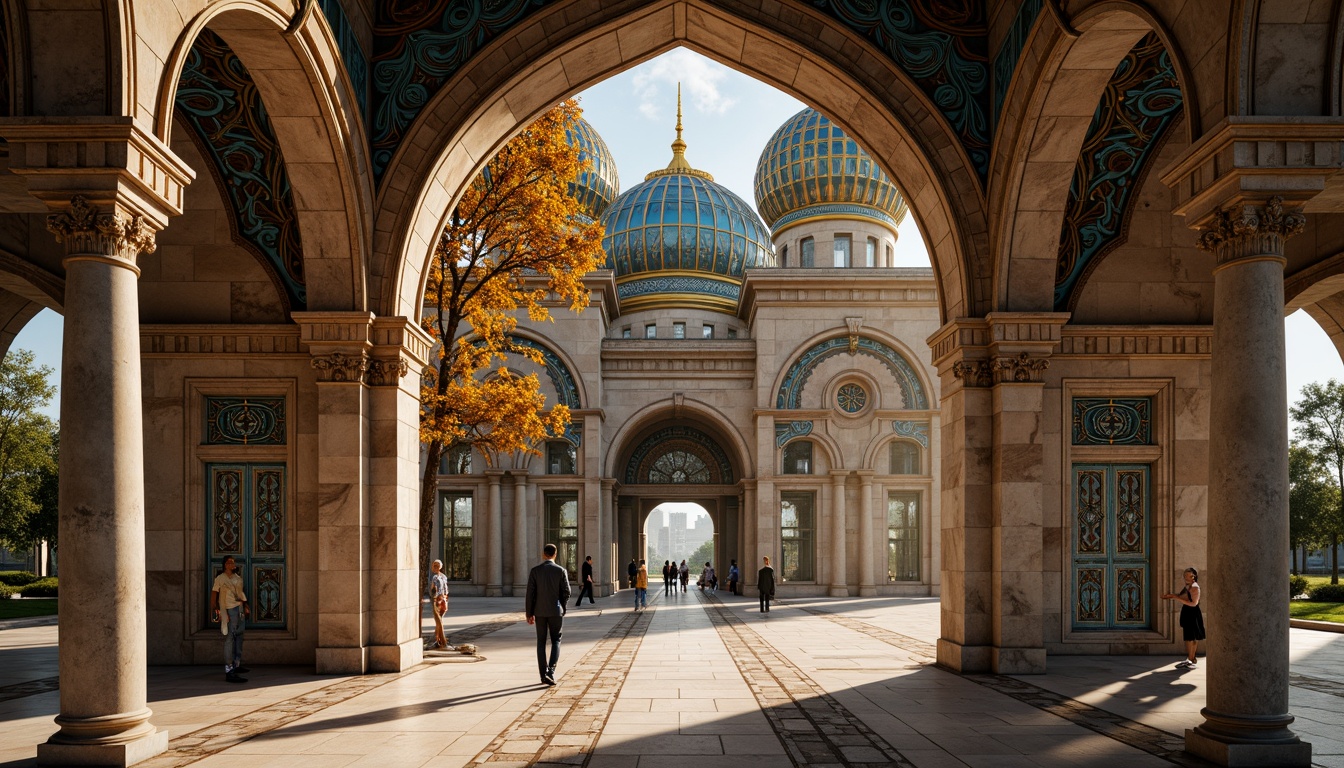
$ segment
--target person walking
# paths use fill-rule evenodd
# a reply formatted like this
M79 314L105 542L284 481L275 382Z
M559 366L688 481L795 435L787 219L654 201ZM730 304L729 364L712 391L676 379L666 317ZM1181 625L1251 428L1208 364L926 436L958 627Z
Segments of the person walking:
M770 602L775 596L775 575L774 570L770 565L770 558L766 555L763 559L764 565L758 572L758 586L760 593L760 613L770 613Z
M426 650L445 649L447 645L446 638L443 627L443 618L447 611L449 590L446 576L442 570L443 562L436 558L431 565L431 574L429 582L429 591L433 616L435 624L435 640L427 646Z
M698 580L698 584L702 592L708 590L713 591L714 581L714 572L710 562L707 561Z
M740 571L735 559L730 561L730 568L728 572L728 577L730 589L730 593L734 595L738 595L738 584L740 577Z
M676 579L676 566L670 560L666 560L663 567L664 595L670 595L673 590L673 586Z
M689 569L686 561L682 560L680 565L679 572L679 577L682 593L686 592L689 579Z
M211 595L211 605L215 622L221 622L221 631L224 636L225 680L231 683L246 683L247 679L239 676L251 670L242 666L241 656L246 617L250 615L242 578L237 572L237 566L234 556L226 556L223 562L223 572L216 577L213 583Z
M567 570L555 562L558 549L554 544L547 543L543 548L543 562L531 569L526 589L525 608L527 624L536 626L537 642L537 656L541 682L549 686L556 685L555 670L559 657L565 608L570 596L569 576ZM546 652L547 637L550 641L549 659Z
M648 576L648 572L645 560L640 560L634 580L635 592L635 609L638 610L642 607L647 609Z
M586 556L585 560L581 567L581 589L576 599L575 607L580 607L585 594L587 595L591 605L596 603L593 597L593 587L594 583L593 576L592 556Z
M1187 650L1187 658L1175 665L1179 668L1197 668L1197 649L1199 641L1205 639L1205 628L1202 615L1202 610L1199 606L1202 591L1197 581L1198 571L1191 566L1183 572L1184 588L1178 593L1164 593L1161 597L1165 599L1175 599L1182 604L1179 620Z
M637 571L637 567L635 559L632 558L627 568L628 582L630 587L634 587L635 578Z

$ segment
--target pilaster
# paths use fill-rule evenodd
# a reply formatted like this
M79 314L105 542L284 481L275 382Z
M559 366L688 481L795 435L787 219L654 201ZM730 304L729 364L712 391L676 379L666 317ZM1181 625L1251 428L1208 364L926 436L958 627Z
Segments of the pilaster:
M860 486L860 505L858 524L858 574L859 596L873 596L877 594L874 578L874 506L873 470L864 470L859 472Z
M502 487L503 472L495 470L485 472L488 485L488 502L486 520L488 527L488 535L485 548L486 556L484 565L487 576L485 595L489 597L498 597L503 595L503 561L504 557Z
M829 595L833 597L848 597L848 589L846 578L846 531L848 514L847 493L848 471L832 471L832 488L830 510L831 528L830 537L831 541L829 571L830 569L830 586Z

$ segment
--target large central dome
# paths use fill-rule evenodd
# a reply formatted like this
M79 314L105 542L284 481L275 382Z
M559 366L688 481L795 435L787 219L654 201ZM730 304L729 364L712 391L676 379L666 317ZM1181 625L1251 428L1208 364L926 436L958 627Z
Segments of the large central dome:
M677 139L672 143L673 157L667 168L649 173L644 181L619 196L602 217L606 232L603 244L608 256L608 267L615 269L618 294L623 311L665 307L697 307L735 313L745 267L775 266L768 230L746 202L714 181L710 174L692 168L685 159L679 94L678 99Z

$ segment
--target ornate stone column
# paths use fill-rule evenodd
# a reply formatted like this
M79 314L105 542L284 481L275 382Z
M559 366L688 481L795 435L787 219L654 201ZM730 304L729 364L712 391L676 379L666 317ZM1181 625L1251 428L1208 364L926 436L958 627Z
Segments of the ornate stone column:
M874 507L872 470L860 471L860 512L858 534L859 555L858 559L859 575L859 596L875 596L877 592L874 580L874 522L873 517Z
M502 473L495 471L487 472L488 490L488 534L486 550L487 556L486 562L487 580L485 595L491 597L503 596L503 568L504 546L502 528L503 513L501 487Z
M833 597L848 597L846 564L847 489L848 471L832 471L831 533L830 564L831 585L828 594Z
M1309 766L1312 749L1289 729L1289 619L1282 575L1288 572L1287 471L1287 433L1283 277L1285 240L1303 230L1306 220L1298 210L1285 210L1279 197L1257 203L1240 203L1218 212L1200 237L1199 247L1216 253L1209 453L1208 546L1207 575L1202 578L1208 630L1207 650L1208 678L1204 723L1186 733L1187 750L1221 765L1238 766L1262 765Z
M373 316L365 312L295 312L291 315L300 328L300 338L311 356L310 365L316 373L318 396L317 491L318 537L317 546L318 594L316 670L319 674L363 674L369 670L370 621L370 516L366 489L370 481L370 414L365 376L369 368L370 332Z
M528 545L529 531L527 508L528 482L526 473L519 473L514 476L514 506L513 527L514 533L513 562L513 596L524 597L529 572L530 550Z
M64 246L66 275L60 410L62 433L59 528L62 557L59 622L68 639L89 638L95 647L76 650L72 645L59 654L60 700L59 731L37 749L41 764L102 764L129 765L166 750L169 735L149 722L146 681L145 526L137 256L155 250L155 228L142 216L115 205L97 206L76 195L66 210L48 217L47 227Z

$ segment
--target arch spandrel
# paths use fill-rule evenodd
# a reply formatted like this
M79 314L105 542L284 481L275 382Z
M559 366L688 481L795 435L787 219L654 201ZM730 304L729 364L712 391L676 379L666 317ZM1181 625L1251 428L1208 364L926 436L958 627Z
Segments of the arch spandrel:
M975 275L988 271L986 217L978 175L959 140L925 95L892 62L876 55L866 39L811 10L789 8L804 15L787 23L756 9L704 5L698 2L672 2L630 10L610 9L573 23L564 21L568 3L559 3L512 26L442 88L398 148L379 192L375 245L377 253L369 281L386 314L414 314L430 247L456 194L500 145L552 103L680 44L799 97L829 115L878 159L906 190L929 248L940 287L943 318L963 315L977 306ZM612 33L619 44L619 58L612 58ZM502 50L523 51L522 55L496 56Z

